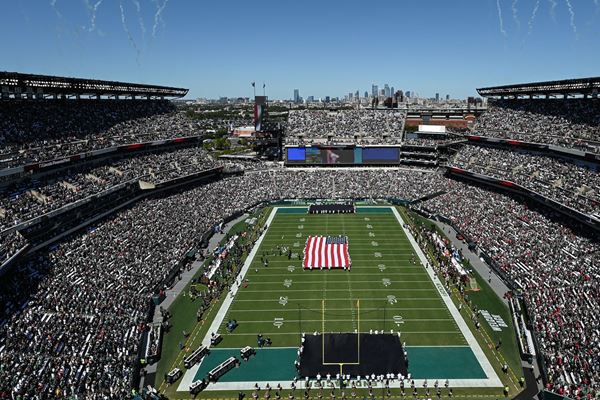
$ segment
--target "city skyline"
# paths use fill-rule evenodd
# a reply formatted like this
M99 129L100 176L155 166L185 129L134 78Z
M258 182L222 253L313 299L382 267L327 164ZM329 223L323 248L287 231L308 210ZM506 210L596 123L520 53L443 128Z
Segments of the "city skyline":
M415 91L427 98L449 93L456 99L476 95L476 87L523 82L596 76L599 63L600 8L594 0L567 3L530 2L486 1L442 2L430 0L414 3L384 1L366 6L363 2L346 1L341 8L338 3L309 1L298 3L267 1L259 7L239 1L232 4L173 1L147 1L133 2L121 0L86 1L69 3L63 0L44 2L27 2L13 0L3 3L0 31L3 37L20 39L3 41L0 48L4 55L0 70L156 84L190 88L188 98L250 97L254 93L248 82L266 83L266 94L271 98L287 99L293 87L313 97L341 96L357 89L368 91L374 82ZM398 16L398 24L378 24L372 29L347 29L347 20L376 20L384 15ZM297 33L289 33L289 20L302 29ZM424 18L413 18L431 9L437 10Z

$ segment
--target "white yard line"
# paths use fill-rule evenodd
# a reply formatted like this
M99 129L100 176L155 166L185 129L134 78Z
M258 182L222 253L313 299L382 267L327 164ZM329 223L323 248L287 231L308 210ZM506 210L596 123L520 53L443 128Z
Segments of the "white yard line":
M458 327L466 340L487 377L488 387L502 387L503 385L477 341L465 322L452 300L450 296L446 291L442 283L430 266L425 269L438 291L444 302L448 308ZM416 251L419 258L425 266L428 262L423 252L410 232L405 226L404 221L395 207L390 207L412 245Z

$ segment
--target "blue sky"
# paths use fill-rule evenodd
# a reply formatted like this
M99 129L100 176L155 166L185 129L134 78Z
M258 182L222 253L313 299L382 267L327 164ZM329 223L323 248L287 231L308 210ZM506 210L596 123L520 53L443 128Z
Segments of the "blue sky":
M0 70L94 78L180 86L190 89L190 97L252 96L251 81L266 83L269 98L291 98L295 87L305 97L342 96L353 90L370 91L371 84L388 83L398 89L417 91L422 96L446 95L464 97L476 94L475 88L490 85L600 75L600 0L399 0L393 1L273 0L251 1L155 0L2 0L0 17Z

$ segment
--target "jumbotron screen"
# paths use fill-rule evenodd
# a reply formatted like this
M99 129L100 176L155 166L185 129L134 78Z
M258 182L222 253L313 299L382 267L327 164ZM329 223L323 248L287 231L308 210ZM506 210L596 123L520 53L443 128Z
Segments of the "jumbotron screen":
M328 165L343 164L355 164L355 158L354 156L355 148L329 147L305 147L300 148L287 148L287 163L292 164Z
M286 157L287 164L326 165L334 165L338 164L343 165L382 164L386 165L399 163L400 149L397 147L295 147L287 147Z

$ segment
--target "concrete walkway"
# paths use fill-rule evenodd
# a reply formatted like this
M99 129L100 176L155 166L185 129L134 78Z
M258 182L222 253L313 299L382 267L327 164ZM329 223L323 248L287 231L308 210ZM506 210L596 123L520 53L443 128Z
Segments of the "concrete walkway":
M482 260L476 252L471 251L466 243L456 238L457 233L451 226L439 221L432 220L440 228L441 228L453 245L460 250L464 257L469 260L471 265L479 274L482 278L486 279L491 287L498 296L508 307L508 302L504 297L505 293L510 290L505 284L500 277L497 276L487 263Z

